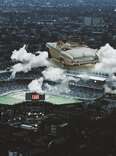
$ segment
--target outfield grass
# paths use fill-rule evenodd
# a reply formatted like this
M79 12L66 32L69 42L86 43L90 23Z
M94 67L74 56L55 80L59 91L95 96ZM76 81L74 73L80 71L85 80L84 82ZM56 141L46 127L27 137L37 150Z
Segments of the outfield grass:
M3 104L12 105L23 102L24 100L25 102L25 92L23 91L17 91L15 92L11 92L4 95L1 95L0 98L0 103ZM59 105L64 104L73 103L77 103L81 102L79 100L72 97L61 96L59 95L46 95L46 102L48 102Z

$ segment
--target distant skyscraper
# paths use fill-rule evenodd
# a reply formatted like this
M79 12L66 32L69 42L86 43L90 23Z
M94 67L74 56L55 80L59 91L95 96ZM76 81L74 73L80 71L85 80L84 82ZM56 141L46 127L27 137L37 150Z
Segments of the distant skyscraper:
M84 20L84 24L87 26L91 26L92 22L92 18L90 17L85 17Z

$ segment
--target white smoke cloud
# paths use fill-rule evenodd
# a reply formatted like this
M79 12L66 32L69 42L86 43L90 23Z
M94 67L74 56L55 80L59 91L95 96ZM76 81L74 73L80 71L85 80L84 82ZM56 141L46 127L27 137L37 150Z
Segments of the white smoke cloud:
M101 72L106 72L111 73L116 72L116 49L115 49L108 44L107 44L103 47L101 47L101 48L98 52L99 64L98 62L95 66L95 70Z
M28 87L31 92L36 92L40 94L44 94L44 91L42 90L43 78L41 77L40 79L36 79L31 82L28 86Z
M110 75L109 79L106 80L106 84L104 85L105 93L107 93L116 94L116 76L112 74L113 75Z
M65 77L64 70L59 68L51 67L48 68L42 72L43 75L45 79L53 81L63 80Z
M47 93L54 95L55 93L55 95L68 94L70 91L68 84L69 80L76 80L74 81L78 80L72 77L68 77L65 75L65 71L63 69L52 67L50 67L48 68L44 71L42 72L43 76L44 81L45 80L56 81L60 81L60 83L53 86L47 83L45 84L44 88L44 92ZM37 80L33 80L29 86L31 85L33 87L28 87L30 91L31 91L35 90L33 91L38 92L38 88L37 86L39 85L39 90L42 90L42 85L43 81L42 80L40 84L40 80L39 81L40 85L39 83L38 85L38 80L36 79ZM35 89L32 89L33 88Z
M12 66L11 70L12 72L12 76L10 77L14 78L16 73L19 72L24 71L22 72L27 72L31 70L33 68L35 68L45 66L49 66L50 64L50 62L48 60L48 52L41 52L39 51L37 56L31 53L28 53L26 50L26 46L24 45L21 49L13 51L12 56L11 54L11 58L14 62L14 60L17 61L21 62L22 63L18 63L13 66Z
M28 53L26 50L26 46L24 45L23 47L18 50L13 51L12 56L11 54L11 59L14 61L19 61L20 63L15 64L11 69L12 73L11 78L14 78L16 73L22 71L26 73L34 68L42 66L47 66L48 68L44 71L42 73L43 75L44 76L39 79L36 79L31 82L28 86L29 90L32 92L36 92L41 94L45 92L42 89L43 79L51 80L52 81L56 81L63 80L64 78L64 70L59 68L51 67L50 68L50 64L48 60L48 53L46 52L39 52L41 51L36 52L37 56L31 53ZM57 90L57 89L56 85L53 89L52 87L53 92ZM49 85L49 89L50 91L50 87ZM56 86L56 90L55 88Z
M68 79L64 79L61 83L53 86L49 84L45 84L45 91L44 89L45 93L46 93L54 95L59 95L68 94L70 91L68 84Z
M42 66L47 66L48 68L44 71L42 72L43 76L42 78L34 80L28 85L29 90L32 92L37 92L41 94L45 93L44 92L42 89L43 79L45 79L53 81L61 81L61 84L56 86L52 86L47 85L47 91L49 90L50 92L55 93L62 94L60 93L65 92L66 93L70 91L68 87L68 82L69 78L66 77L65 72L63 69L58 68L54 67L50 67L50 64L48 60L48 53L46 52L36 52L40 55L35 55L26 51L26 46L23 47L17 51L17 50L14 51L11 57L12 60L18 61L22 62L14 65L11 70L12 72L12 76L14 79L16 72L22 72L20 71L27 72L34 68ZM112 48L109 44L107 44L99 50L97 54L100 62L95 65L95 70L101 72L101 71L105 72L112 73L116 71L116 49ZM88 75L86 73L82 78L86 80L87 79L89 79ZM105 86L106 93L108 91L112 92L111 91L111 89L107 86Z
M105 86L104 84L105 93L116 94L116 89L112 90L114 89L110 88L107 84Z
M23 47L18 50L14 50L12 53L11 58L11 60L23 62L29 62L29 60L31 60L33 56L33 54L31 53L27 53L26 49L26 45L23 46Z
M58 94L66 88L67 87L62 84L66 83L65 84L67 83L65 81L67 80L64 81L65 76L64 72L65 71L59 68L52 67L48 67L47 69L42 72L43 76L43 78L41 78L42 80L45 79L43 80L57 81L61 81L61 83L60 85L50 86L52 85L46 84L45 89L44 91L47 92L54 94L54 93L58 93ZM28 87L30 91L33 91L34 89L35 92L42 91L42 87L43 81L40 81L40 79L36 79L37 80L34 80L30 83ZM61 84L64 86L62 88ZM39 90L38 88L39 86Z
M16 73L19 72L23 71L25 73L31 70L31 68L30 64L26 64L18 63L14 65L11 70L12 72L11 77L12 79L15 78Z

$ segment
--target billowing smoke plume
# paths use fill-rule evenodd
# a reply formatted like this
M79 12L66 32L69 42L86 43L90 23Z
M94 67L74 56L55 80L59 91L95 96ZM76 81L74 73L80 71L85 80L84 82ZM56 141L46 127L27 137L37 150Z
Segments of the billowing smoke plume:
M32 81L29 85L28 87L30 91L34 91L40 93L41 93L42 89L43 80L48 80L57 82L55 81L61 81L62 86L64 83L65 77L64 70L63 70L59 68L50 67L48 68L44 71L42 72L43 76L41 79L37 79ZM48 84L47 83L44 91L47 92L49 92L53 94L60 91L61 85L58 85L52 86ZM64 88L65 87L63 87L62 92Z
M111 75L109 78L109 79L106 80L106 84L104 85L105 93L107 93L116 94L116 76L115 75Z
M100 72L104 72L111 73L116 72L116 49L115 49L108 44L107 44L103 47L101 47L101 48L98 52L99 64L98 62L95 66L95 70Z
M48 68L42 72L43 75L45 79L53 81L57 81L62 80L65 78L64 70L59 68L50 67Z
M62 77L62 79L60 79L60 83L57 84L53 86L49 85L51 84L46 83L45 86L45 93L48 93L54 95L54 94L57 95L65 95L65 96L70 94L70 90L71 91L69 87L69 81L72 80L76 82L78 82L80 79L75 78L70 76L71 77L69 77L64 74Z
M21 49L13 51L13 52L11 56L11 59L14 61L18 61L22 63L18 63L13 66L11 70L12 72L12 78L14 78L16 73L19 72L24 71L22 72L27 72L31 70L33 68L45 66L49 66L50 64L48 60L48 53L46 52L38 52L39 56L38 54L37 56L31 53L28 53L26 50L26 46L24 45Z
M70 91L69 87L68 86L68 81L67 80L63 80L61 83L56 85L52 86L48 84L45 84L45 93L47 93L53 95L65 95L69 93Z
M44 71L42 72L43 76L42 78L34 80L28 85L29 90L32 92L37 92L43 94L44 92L42 89L43 80L45 79L53 81L61 81L61 85L53 86L51 87L50 85L46 84L47 86L47 91L53 92L54 93L58 92L60 94L63 92L68 92L70 91L68 87L68 79L65 74L64 70L59 68L50 67L50 64L48 60L48 53L46 52L38 52L39 55L35 55L26 51L26 46L23 47L17 51L17 50L14 51L11 57L12 60L18 61L21 63L18 63L12 67L12 77L15 77L16 72L22 72L20 71L26 72L30 71L33 68L43 66L47 66L48 68ZM116 49L112 48L109 44L107 44L99 50L97 54L100 62L95 65L95 70L99 72L106 72L111 73L116 72ZM86 73L82 78L86 80L90 78L88 76ZM108 91L110 91L111 92L110 88L107 86L105 86L106 93Z
M44 91L42 90L43 78L41 77L40 79L36 79L31 82L28 86L28 87L31 92L36 92L40 94L44 94Z
M23 47L18 50L14 50L12 53L11 58L11 60L23 62L29 62L29 60L32 60L30 59L34 56L33 55L32 53L27 53L26 49L26 45L23 46Z
M12 56L11 54L11 59L16 62L21 62L14 65L11 70L12 72L12 78L14 78L16 73L22 71L26 73L27 72L31 70L33 69L31 68L36 68L42 66L47 66L48 68L44 71L42 73L43 75L44 76L39 79L33 80L28 86L29 90L32 92L36 92L42 94L45 92L42 90L43 80L58 81L63 81L63 85L64 83L67 84L64 81L65 77L64 70L59 68L51 67L49 66L51 65L48 60L48 53L46 52L35 52L38 54L37 56L31 53L28 53L26 50L26 46L24 45L23 47L18 50L13 51ZM52 88L54 93L55 89L55 88ZM60 87L59 88L60 90ZM57 91L57 88L56 89Z
M110 88L107 84L105 86L104 84L105 93L116 94L116 89L112 90L114 89Z

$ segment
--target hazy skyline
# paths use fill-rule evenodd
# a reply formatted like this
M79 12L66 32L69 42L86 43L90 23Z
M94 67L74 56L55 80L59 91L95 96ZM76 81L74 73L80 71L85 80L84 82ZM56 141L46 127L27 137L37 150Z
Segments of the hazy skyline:
M53 5L53 6L58 4L58 5L62 4L60 5L71 5L73 6L81 4L82 5L87 4L85 5L93 4L97 5L95 4L111 5L116 5L116 0L0 0L0 5L13 5L11 6L18 5L39 5L37 6L45 5L49 5L47 6Z

